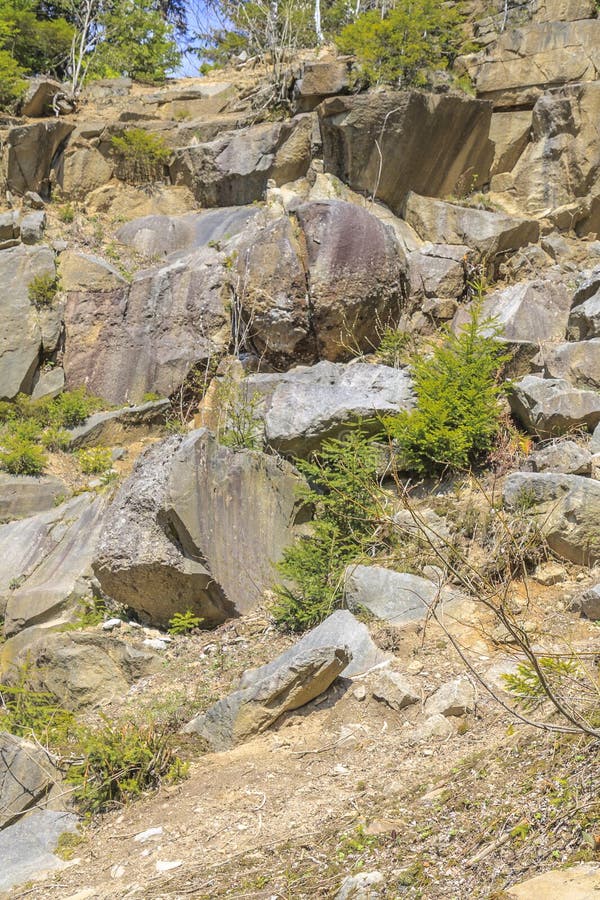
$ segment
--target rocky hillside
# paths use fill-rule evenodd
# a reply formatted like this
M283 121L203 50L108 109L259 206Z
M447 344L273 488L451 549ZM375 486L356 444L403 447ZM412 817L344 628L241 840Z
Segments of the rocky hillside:
M484 11L474 3L470 23L478 49L455 60L453 85L442 77L432 90L357 89L354 62L327 49L299 54L290 73L286 114L263 107L266 70L255 60L151 89L124 78L90 82L78 106L54 115L59 84L33 79L19 117L0 121L4 208L0 215L0 854L0 893L11 898L410 898L588 898L600 889L596 756L600 561L600 23L593 0L537 0ZM503 348L501 425L490 454L471 471L411 472L378 431L381 421L419 409L418 365L476 315ZM376 438L377 526L342 573L331 608L301 634L277 627L274 601L285 553L318 529L319 492L306 495L322 452L342 453L356 431ZM132 734L149 740L148 778L138 791L121 751ZM109 745L113 765L132 777L121 794L122 771L105 788L92 768Z

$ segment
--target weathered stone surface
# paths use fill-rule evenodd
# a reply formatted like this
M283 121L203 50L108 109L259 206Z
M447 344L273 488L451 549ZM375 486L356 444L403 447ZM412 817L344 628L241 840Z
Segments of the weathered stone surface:
M112 264L95 255L85 253L75 250L67 250L60 255L59 262L59 269L62 289L67 292L84 291L92 293L99 293L117 290L123 287L128 283Z
M569 318L568 323L567 336L569 340L580 341L587 340L600 337L600 290L584 302L574 307Z
M264 199L268 180L272 179L280 185L305 175L309 165L312 129L311 117L300 116L288 122L260 124L247 129L222 135L213 141L176 150L174 160L169 168L174 185L184 184L191 189L197 201L204 207L243 205Z
M506 191L514 206L525 215L540 216L564 208L564 214L556 219L557 225L562 231L576 228L579 235L594 231L591 209L579 211L569 204L579 203L595 188L600 172L600 150L598 146L596 126L600 112L600 82L587 84L573 84L545 93L537 102L533 112L531 139L507 179L504 175L501 187L492 182L492 189ZM595 21L593 27L600 30L600 21Z
M363 872L353 876L347 876L342 883L338 892L335 897L335 900L377 900L382 896L382 892L384 888L384 877L380 872L375 871L371 872Z
M475 691L470 681L464 677L460 677L443 685L431 695L425 702L424 711L427 716L440 715L447 716L462 716L475 709Z
M27 882L46 871L63 867L65 863L52 852L56 849L61 834L76 831L77 817L71 813L46 810L39 810L0 832L0 857L2 864L0 871L0 890L7 891L16 886Z
M507 112L495 112L492 116L490 131L490 138L495 144L495 154L491 172L492 176L500 173L509 172L513 169L529 142L532 123L532 111L521 111L511 110Z
M508 476L505 482L503 495L505 504L509 509L519 509L537 517L542 531L551 549L561 557L581 565L595 565L600 559L600 482L582 476L541 473L515 473Z
M497 106L515 106L533 102L542 90L571 82L596 81L599 73L599 62L597 56L597 48L600 41L600 23L593 18L574 22L535 22L504 31L483 57L476 73L476 88L479 97L493 100Z
M93 568L105 593L135 609L143 618L164 626L174 614L190 608L210 624L251 609L274 580L273 566L290 540L298 511L296 492L299 477L289 464L256 452L231 450L218 444L210 433L203 428L184 437L175 436L151 448L140 458L129 480L123 485L109 511Z
M444 603L456 596L447 588L440 589L434 582L416 575L398 572L378 566L357 565L348 567L345 578L345 597L349 608L354 610L363 607L377 617L396 626L424 618L432 606L439 600Z
M600 867L594 864L584 863L562 870L550 871L526 880L520 884L507 888L507 896L512 900L568 900L591 900L600 889Z
M507 342L528 343L534 346L547 342L563 339L568 318L571 301L570 289L563 281L546 278L538 278L487 293L482 309L484 316L494 316L502 330L502 335Z
M336 175L355 190L376 196L387 204L396 214L400 214L408 191L440 197L463 191L473 183L482 184L488 180L494 152L492 143L488 138L492 106L460 95L436 95L413 91L399 92L387 91L382 93L328 99L318 107L321 128L325 170Z
M52 162L61 145L73 130L73 124L55 118L33 124L20 126L11 129L7 134L3 162L6 185L9 190L22 195L29 191L38 192L44 199L49 194L49 178Z
M407 677L388 669L384 669L373 677L370 682L371 693L375 699L383 702L393 709L399 711L418 702L421 698L418 690Z
M44 805L53 789L61 780L60 774L52 762L50 757L39 744L34 744L19 737L0 730L0 831L19 819L33 807L39 808Z
M68 611L73 609L80 599L90 595L89 577L92 556L94 552L105 504L104 498L86 494L82 494L53 509L25 519L0 526L0 544L3 556L3 565L0 574L0 614L5 618L4 633L7 637L31 626L42 624L47 627L68 621Z
M453 244L466 245L477 250L480 254L490 261L499 254L516 250L530 243L535 243L539 237L539 224L533 220L521 219L497 212L465 206L419 195L411 191L406 198L403 216L422 239L441 244Z
M466 293L467 263L472 254L471 249L465 245L457 245L427 243L411 253L408 260L410 277L410 299L431 298L444 298L459 299Z
M27 658L30 665L28 672L28 685L30 689L47 692L59 697L65 708L72 710L97 707L124 696L135 681L162 669L162 662L158 656L147 649L138 648L105 633L97 634L83 632L55 633L36 634L34 639L21 654L16 656L17 664Z
M40 242L43 238L46 225L46 215L44 211L32 211L23 217L20 224L21 234L21 239L24 244L32 245Z
M166 256L172 253L194 250L213 242L225 241L242 231L259 212L259 208L232 207L178 216L148 216L128 222L117 231L117 239L147 257Z
M600 453L600 424L596 426L593 432L590 443L590 451L595 454Z
M300 78L294 84L294 99L296 109L300 112L307 112L313 110L323 100L329 97L347 93L350 87L351 58L343 57L305 62Z
M171 407L169 400L159 400L150 402L137 406L93 414L86 419L85 423L70 431L70 448L100 446L112 446L136 441L155 433L158 426L164 424L166 415Z
M595 621L600 620L600 582L583 592L580 597L576 599L574 606L577 609L587 618Z
M592 466L592 455L588 450L569 440L555 442L539 450L534 451L527 456L521 468L526 471L541 472L555 472L563 474L586 475L591 474Z
M580 390L563 379L553 378L543 379L531 374L515 384L509 398L511 410L528 431L541 437L549 437L558 435L579 427L583 427L591 431L600 421L600 394L594 391Z
M584 390L600 390L600 339L564 343L546 348L533 360L534 365L542 371L548 378L563 379Z
M322 362L314 366L297 368L282 374L261 374L249 376L244 382L252 394L262 394L264 398L263 416L265 440L271 447L285 453L303 456L311 452L327 438L339 436L345 428L359 420L367 420L377 415L396 412L402 409L410 409L414 404L411 379L406 370L362 363L347 364Z
M114 168L111 160L106 158L97 148L84 146L70 148L60 155L54 167L54 177L62 195L66 199L84 199L93 191L107 184L113 176Z
M356 619L348 610L338 610L330 615L321 623L302 637L296 644L289 648L273 661L260 667L244 672L240 682L240 689L244 689L256 684L272 674L282 666L287 667L311 650L330 647L347 648L351 657L349 663L340 674L344 677L350 678L387 664L391 657L378 648L371 638L367 627Z
M37 372L35 377L31 394L33 400L37 400L45 397L50 398L56 397L64 390L65 384L65 376L64 369L59 366L54 366L53 368Z
M63 498L70 492L67 486L61 479L51 476L36 477L28 476L16 476L0 473L0 521L4 522L14 519L19 519L29 516L54 508L58 499Z
M112 290L95 291L73 290L68 293L65 311L66 344L63 362L69 389L85 385L89 390L113 403L139 402L148 391L167 397L180 386L190 371L218 355L229 344L230 336L227 283L227 271L224 266L225 255L207 247L157 269L151 269L137 273L131 285Z
M55 276L54 256L49 247L28 247L19 245L0 252L0 286L3 300L0 306L0 399L14 399L19 392L29 393L42 351L53 351L59 331L61 318L61 304L56 302L50 309L38 310L29 299L28 286L34 277L44 275ZM44 331L48 337L55 335L55 342L44 341Z
M53 102L56 97L64 92L63 85L56 81L49 78L42 77L31 79L21 103L21 111L22 115L32 118L38 118L48 116L52 116L56 114L53 108Z
M454 735L454 729L448 718L440 714L435 714L428 717L422 722L417 725L408 736L410 744L416 744L425 741L437 740L438 741L446 741Z
M261 680L237 691L213 705L204 715L197 717L185 726L184 732L200 734L213 750L225 750L269 728L286 712L302 707L325 691L347 666L352 657L346 647L332 646L312 649L279 666Z

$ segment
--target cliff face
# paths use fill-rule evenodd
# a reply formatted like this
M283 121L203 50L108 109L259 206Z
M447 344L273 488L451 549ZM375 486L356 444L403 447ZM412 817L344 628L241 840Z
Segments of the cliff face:
M505 748L506 717L472 690L478 679L500 693L519 656L505 628L479 602L517 544L528 560L504 596L523 628L553 653L595 654L600 533L600 25L593 0L535 0L485 15L473 5L472 28L482 49L455 61L456 74L469 76L473 91L352 90L352 61L325 50L300 59L289 85L290 115L277 117L254 105L263 72L253 60L203 79L181 79L157 91L120 79L91 83L76 110L54 117L51 82L35 82L21 119L2 119L0 169L6 203L0 215L0 451L7 451L11 427L46 455L42 473L0 473L0 682L25 676L28 689L47 691L84 718L149 708L157 715L173 693L173 720L218 748L250 741L215 757L192 747L193 773L173 812L163 797L101 829L102 873L85 843L79 866L28 892L41 897L281 896L288 866L300 879L290 896L393 897L485 897L573 850L560 822L552 834L553 858L486 828L492 852L477 854L478 809L451 807L465 846L451 849L426 826L431 815L442 828L441 786L480 745L493 761L490 793L480 798L480 776L462 773L481 810L505 784L508 798L493 814L513 831L521 825L519 786L503 759L522 752L518 741ZM342 578L343 605L369 612L366 625L340 609L298 643L274 631L268 612L277 561L293 540L310 531L311 506L300 502L307 485L294 465L359 424L367 434L378 418L414 409L416 401L406 347L424 348L468 320L476 278L486 283L483 314L493 316L510 355L511 388L505 414L520 428L519 446L498 446L479 490L467 477L416 488L408 476L390 480L390 447L380 446L385 502L372 546ZM0 734L11 760L0 763L0 799L10 808L0 838L23 841L0 888L27 880L32 802L49 851L56 845L62 775L21 738ZM548 748L531 742L540 766L526 800L528 828L548 815L537 779ZM164 633L175 615L188 611L216 631L172 639ZM170 838L142 852L132 837L156 815ZM89 625L82 612L99 603L113 623ZM459 553L478 578L457 580L452 553ZM353 863L373 867L372 881L352 882ZM381 551L382 534L396 530L395 553ZM243 873L254 853L261 860L252 882ZM241 866L222 861L240 840ZM241 440L222 447L223 422ZM430 622L430 605L438 603L449 618ZM398 867L397 834L410 861ZM115 828L128 834L125 847L110 838ZM198 848L215 878L198 870ZM273 722L290 728L258 738ZM287 863L267 861L272 846ZM16 762L24 790L14 793Z

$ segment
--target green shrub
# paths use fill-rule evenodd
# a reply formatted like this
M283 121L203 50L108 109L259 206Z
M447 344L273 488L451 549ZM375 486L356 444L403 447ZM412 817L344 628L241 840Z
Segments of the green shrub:
M39 445L40 433L39 428L35 422L9 422L0 433L0 468L13 475L39 475L43 473L47 464L47 459L42 449Z
M64 392L46 404L47 410L47 424L51 424L59 427L72 428L82 424L94 412L107 405L100 399L88 394L85 388L79 388L75 390Z
M316 624L327 616L342 601L344 570L374 545L373 535L378 517L381 494L377 480L379 452L373 441L360 429L355 429L342 439L325 441L317 457L310 461L297 460L296 465L308 480L309 487L302 495L302 499L316 508L311 534L301 537L285 551L277 569L283 580L276 588L276 602L272 611L278 625L293 631L301 631Z
M57 215L60 222L64 224L70 224L74 221L75 215L75 210L71 203L67 203L59 208Z
M407 349L411 341L411 337L409 333L404 331L400 331L394 328L388 327L383 333L379 347L377 350L377 357L382 364L397 368L406 361Z
M112 149L119 158L121 162L119 173L123 180L136 182L158 180L163 176L165 166L169 159L171 152L161 135L151 133L139 128L126 129L121 135L116 135L111 138Z
M27 82L24 78L27 70L17 62L9 51L2 49L0 52L0 107L5 109L15 104L15 102L21 98L27 87Z
M57 698L49 692L31 690L28 686L30 664L26 663L18 672L14 684L0 684L0 730L29 739L33 737L45 746L59 747L65 743L69 729L73 722L73 714L62 708Z
M249 394L247 386L227 376L219 383L216 394L216 403L219 413L219 420L217 428L217 438L220 443L235 450L247 449L257 450L262 448L262 424L258 411L262 399L259 393L253 396Z
M164 779L177 781L186 775L186 767L178 758L171 744L171 739L166 729L150 724L141 725L133 722L106 722L99 730L80 729L76 732L77 750L82 759L70 766L65 780L74 787L73 798L83 813L100 813L138 798L144 791L157 788Z
M491 449L501 424L501 411L499 399L506 389L499 381L499 372L508 355L502 352L502 345L498 338L498 330L492 319L482 319L479 299L473 304L468 321L458 335L446 330L442 344L431 348L431 353L413 357L412 366L417 403L416 409L386 419L388 434L397 442L402 467L424 475L448 468L462 470L480 461Z
M110 448L97 447L79 450L76 454L83 474L100 474L109 470L112 466L112 456Z
M403 86L425 84L427 70L446 68L458 51L461 40L460 26L461 17L456 4L440 3L436 0L399 0L396 6L383 18L380 10L370 10L361 15L352 23L343 28L336 38L336 43L341 52L355 55L359 62L363 79L372 84L383 82L399 83Z
M50 426L43 431L40 438L42 446L47 450L52 451L66 451L70 449L71 435L66 429L56 426Z
M183 613L176 613L169 621L169 634L176 635L186 634L198 628L204 620L197 616L189 608Z
M36 275L29 284L28 289L29 300L38 308L46 308L52 306L59 290L59 280L56 275L48 274Z

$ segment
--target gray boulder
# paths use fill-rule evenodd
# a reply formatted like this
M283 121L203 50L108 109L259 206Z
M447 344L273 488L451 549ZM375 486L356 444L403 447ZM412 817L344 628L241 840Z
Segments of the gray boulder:
M0 283L3 301L0 307L0 399L14 399L19 392L30 393L41 354L49 354L54 350L59 339L62 314L61 303L55 303L48 309L37 309L30 299L28 291L29 285L36 276L55 276L54 253L47 247L28 247L20 245L0 252Z
M367 626L360 622L347 610L337 610L312 630L304 634L300 640L274 660L260 667L244 672L240 682L240 689L244 689L256 684L272 674L281 667L287 667L294 661L301 658L310 650L332 647L348 649L349 655L349 663L340 674L344 677L349 678L388 664L391 657L378 648L371 638Z
M454 680L443 685L431 695L427 699L424 706L424 712L426 716L442 715L446 717L453 716L462 716L474 710L476 698L475 691L470 681L464 677L459 677Z
M600 619L600 583L584 591L576 601L574 605L586 618L596 621Z
M467 189L472 183L483 184L487 182L494 155L494 145L489 139L492 106L457 94L435 94L413 91L388 91L327 99L318 107L323 144L324 169L334 174L355 190L370 196L374 194L400 216L408 191L436 197L444 197Z
M383 892L385 885L384 877L380 872L372 871L347 876L342 883L339 890L335 896L335 900L378 900L383 896Z
M52 476L35 477L29 476L14 476L0 472L0 522L5 522L30 516L54 508L61 497L65 498L69 492L67 485L59 478Z
M467 263L472 254L470 248L465 245L458 245L427 243L411 253L409 257L410 289L411 299L430 298L447 298L457 300L464 296L467 285Z
M39 810L0 832L0 858L2 862L0 873L0 891L7 891L19 885L32 880L45 872L63 867L65 863L54 853L61 835L67 832L75 832L78 820L74 814L60 811Z
M192 370L203 370L228 347L231 338L228 288L229 274L225 266L226 256L206 246L189 255L177 258L159 268L138 272L131 285L111 286L101 290L76 289L68 291L65 311L66 343L63 363L69 389L84 385L93 393L115 404L141 401L148 391L167 397L177 390Z
M347 56L328 59L311 60L304 63L294 86L293 90L295 109L300 112L308 112L316 108L320 102L328 97L348 93L351 86L351 71L352 59Z
M21 103L21 114L31 118L39 118L55 115L55 103L60 112L65 113L73 110L74 104L67 103L64 86L55 80L45 77L30 79L28 87Z
M99 533L105 506L105 498L88 494L80 494L62 505L32 517L0 526L0 543L3 555L3 565L0 574L0 613L4 618L4 635L8 637L32 626L54 627L69 621L71 614L83 598L90 596L91 563ZM2 665L10 663L10 649L8 641L0 650Z
M61 776L51 759L40 744L34 744L20 737L0 731L0 831L19 819L33 808L39 808L45 805L54 787L60 783Z
M497 255L516 250L539 239L539 222L532 220L515 218L504 213L464 206L410 192L406 199L403 211L403 217L422 239L439 244L452 244L465 245L474 249L490 263Z
M166 416L171 407L169 400L150 401L139 406L127 407L117 410L97 413L89 416L83 424L70 431L70 448L76 448L99 446L112 446L140 440L156 432L157 427L164 425Z
M571 296L567 285L560 281L547 278L539 278L512 285L486 294L482 310L484 316L493 316L501 329L503 338L508 342L518 344L529 344L537 348L539 344L563 339L571 305Z
M355 565L347 568L345 578L345 598L350 609L356 610L362 607L366 609L378 618L394 625L402 625L425 618L430 610L438 601L444 604L459 595L447 588L440 588L434 582L416 575L398 572L378 566Z
M250 610L274 582L274 564L292 538L294 525L300 514L296 492L299 479L292 466L273 457L247 450L235 451L222 446L204 428L184 436L174 436L152 447L141 457L109 509L93 568L105 594L132 608L146 620L165 626L176 612L184 612L188 607L210 624Z
M22 195L30 191L40 194L45 199L49 194L49 179L52 163L57 153L74 128L73 124L54 118L28 125L17 126L9 130L5 140L3 165L6 187L12 192Z
M568 339L577 341L588 340L592 338L600 338L600 289L597 292L582 303L573 307L568 322L567 335Z
M509 400L512 412L528 431L541 437L552 437L581 427L592 431L600 421L600 394L594 391L581 390L572 386L568 381L555 378L544 379L531 375L514 384Z
M35 377L31 394L33 400L37 400L43 398L53 398L59 395L65 389L65 376L64 369L59 366L55 366L45 370L38 370Z
M171 180L175 185L183 184L190 188L199 204L204 207L244 205L264 199L268 182L271 178L279 185L306 175L311 157L312 121L309 116L299 116L289 121L259 124L243 130L221 134L213 141L176 150L170 169Z
M544 373L546 377L564 379L583 389L600 390L600 339L595 339L564 343L546 348L533 361L534 365Z
M374 698L384 703L394 710L399 711L420 701L420 692L408 678L399 673L385 669L373 676L370 681L371 692Z
M20 225L21 239L24 244L32 245L40 242L43 238L46 225L46 213L40 210L30 212L22 218Z
M286 665L281 665L261 680L243 689L237 691L212 706L207 713L192 720L183 730L187 733L195 733L203 737L213 750L225 750L269 728L285 713L302 707L327 690L340 673L346 668L352 656L345 647L332 646L312 649L296 657Z
M226 241L233 236L244 230L248 224L260 211L258 207L249 207L245 206L211 210L178 216L156 215L133 220L120 227L116 236L121 243L131 247L139 253L149 257L161 257L174 253L194 250L214 242Z
M414 407L411 379L406 370L362 363L347 364L322 362L312 367L299 367L283 374L261 374L249 376L245 381L250 392L265 397L262 412L266 444L283 453L304 456L316 449L325 439L340 436L345 429L361 420L366 420Z
M594 566L600 559L600 482L580 476L543 473L513 473L506 478L503 491L503 499L507 508L521 515L533 516L539 524L541 531L551 550L561 557L579 565Z
M592 455L588 450L569 440L555 442L539 450L534 451L527 456L521 468L526 471L541 472L554 472L563 474L590 475L592 470Z

